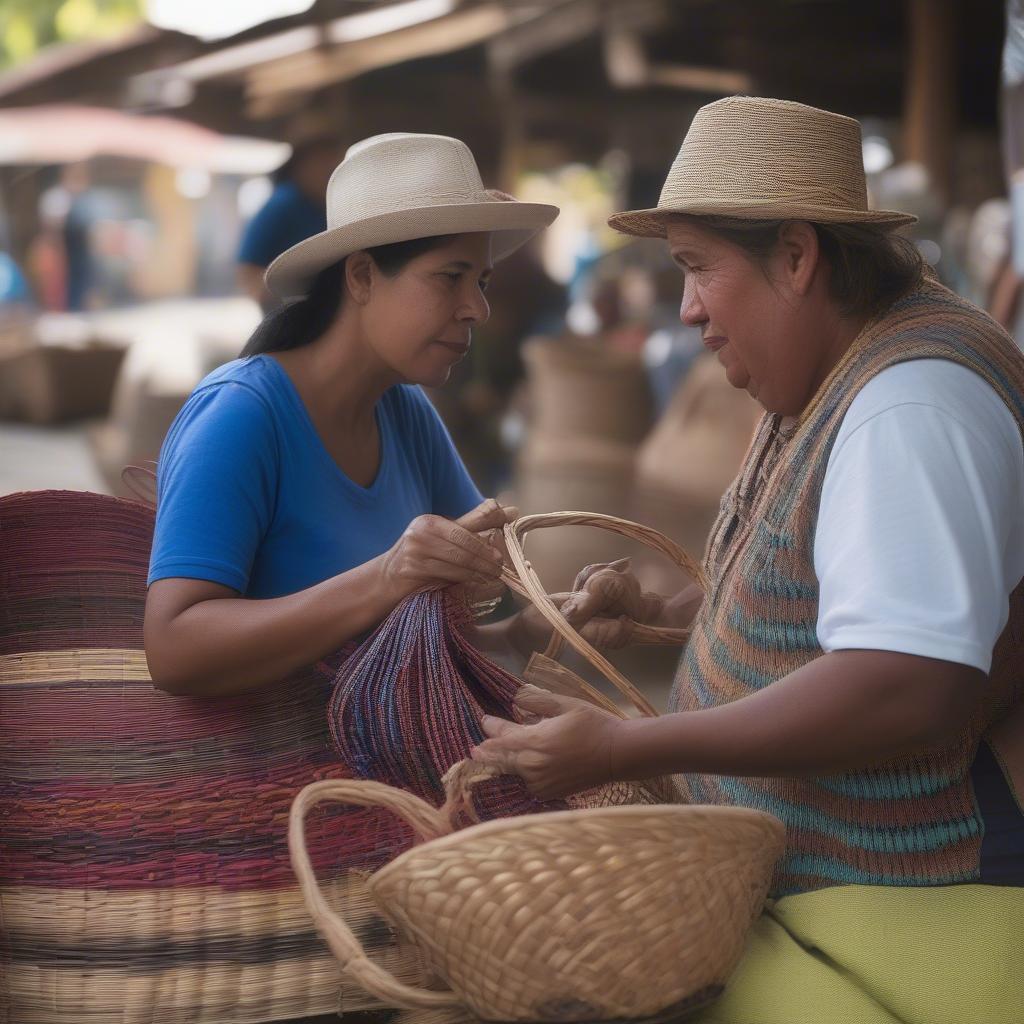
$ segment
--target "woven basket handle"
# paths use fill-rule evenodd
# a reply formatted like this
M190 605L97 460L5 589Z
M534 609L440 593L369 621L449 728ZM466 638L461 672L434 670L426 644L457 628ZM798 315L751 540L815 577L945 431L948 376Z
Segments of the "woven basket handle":
M553 627L556 633L544 656L551 658L557 657L563 639L593 665L645 716L656 717L658 713L646 697L572 627L550 599L525 556L522 537L531 530L558 526L583 525L602 528L640 542L667 556L706 592L707 578L702 568L675 542L652 528L610 515L569 511L522 517L504 527L505 543L515 571L503 569L503 579L509 587L530 600ZM682 642L689 634L689 630L671 630L634 624L634 636L644 636L647 642Z
M523 680L556 694L586 700L618 718L625 719L630 717L621 707L599 690L589 684L570 669L544 654L535 651L531 656L522 675Z
M395 1007L410 1009L428 1009L460 1006L460 1002L453 992L430 990L405 984L368 958L359 940L343 919L328 906L319 887L305 842L305 819L314 805L328 801L368 807L383 807L392 811L410 825L421 840L428 840L449 834L453 830L451 822L461 810L476 820L468 790L475 782L496 774L494 769L467 760L454 765L444 777L447 796L446 804L439 810L413 794L370 780L327 780L306 785L294 799L290 813L288 839L291 862L307 907L315 924L339 963L364 989Z
M433 991L405 984L368 958L359 940L343 919L329 907L318 885L305 843L305 817L314 806L326 800L361 806L382 806L393 811L410 825L421 839L437 838L450 832L448 821L443 814L416 796L377 782L357 780L329 780L310 784L303 788L293 801L290 814L288 840L291 861L307 907L316 926L344 970L368 992L386 1001L387 1005L409 1009L433 1009L460 1006L458 998L451 991Z

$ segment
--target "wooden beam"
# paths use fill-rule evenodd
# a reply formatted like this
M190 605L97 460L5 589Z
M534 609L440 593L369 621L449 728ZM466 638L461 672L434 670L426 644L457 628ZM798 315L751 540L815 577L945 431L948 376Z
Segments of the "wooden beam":
M754 81L751 75L743 71L705 67L680 65L654 64L649 67L648 85L666 87L688 91L724 95L753 92Z
M603 24L604 16L598 0L556 0L556 2L542 6L540 15L506 31L489 43L487 49L488 62L492 71L498 74L508 74L520 65L545 54L566 47L598 31Z
M315 91L327 85L348 80L377 69L408 61L455 51L480 43L509 27L516 15L494 2L460 11L434 21L353 43L311 51L274 61L252 70L247 77L246 94L249 99L260 100L277 96Z
M739 70L678 64L653 63L649 60L641 33L635 26L616 19L605 27L603 38L605 69L609 80L614 86L624 89L637 89L655 87L669 88L720 95L751 92L754 85L752 75Z

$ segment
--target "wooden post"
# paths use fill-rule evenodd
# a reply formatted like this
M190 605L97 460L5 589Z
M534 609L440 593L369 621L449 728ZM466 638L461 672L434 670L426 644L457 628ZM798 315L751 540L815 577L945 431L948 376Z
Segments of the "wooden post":
M903 158L921 163L927 170L933 185L943 202L949 201L953 144L956 127L956 69L954 49L955 10L953 0L906 0L908 32L908 61L905 80Z
M526 134L523 111L517 92L513 73L491 67L488 76L488 84L494 100L494 105L499 117L500 129L500 151L497 169L497 183L499 188L510 193L515 193L518 180L523 168Z

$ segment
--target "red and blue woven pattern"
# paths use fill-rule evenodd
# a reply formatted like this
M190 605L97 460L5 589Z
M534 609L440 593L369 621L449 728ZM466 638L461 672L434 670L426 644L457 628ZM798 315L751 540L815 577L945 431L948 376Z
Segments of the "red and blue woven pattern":
M229 888L294 884L284 836L290 802L296 791L311 780L347 773L331 745L324 713L333 675L345 652L274 687L242 696L215 700L172 697L155 690L144 670L142 627L152 512L143 506L95 495L43 491L0 499L0 656L5 656L0 695L4 737L0 750L0 817L5 839L0 851L0 879L6 884L136 887L218 884ZM404 837L389 817L355 810L320 823L316 859L324 871L386 862Z
M340 969L316 934L295 883L286 846L288 812L295 793L310 781L347 774L334 751L325 713L333 679L345 652L266 690L225 700L173 698L154 689L146 668L142 629L153 512L144 505L82 492L35 492L0 497L0 1020L63 1024L167 1021L218 1022L284 1019L338 1009ZM410 982L418 978L418 958L396 944L368 898L359 868L372 870L408 846L410 835L392 816L371 809L333 809L313 817L307 833L319 875L375 955L383 956ZM346 988L345 1008L372 1005L372 999Z
M483 714L511 717L513 698L522 682L482 655L468 640L465 631L471 620L468 609L447 591L434 590L415 594L397 606L372 637L340 667L329 709L330 725L336 748L351 777L372 779L405 789L439 805L444 799L443 774L485 738L480 723ZM519 777L505 776L474 786L474 800L480 820L559 808L565 805L532 799Z

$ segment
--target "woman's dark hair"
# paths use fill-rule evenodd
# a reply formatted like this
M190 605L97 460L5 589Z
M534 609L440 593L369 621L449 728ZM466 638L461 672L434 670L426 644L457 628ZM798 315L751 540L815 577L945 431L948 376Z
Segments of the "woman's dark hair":
M829 292L844 317L876 316L921 283L924 272L924 261L912 240L867 225L812 223L822 253L830 267ZM784 220L759 221L727 217L702 216L686 219L704 227L742 249L757 262L764 263L775 248Z
M317 273L305 297L288 301L267 313L242 350L241 357L299 348L313 341L326 332L337 316L342 304L345 288L344 273L347 256ZM416 257L444 245L452 235L419 238L365 249L385 276L395 277Z

